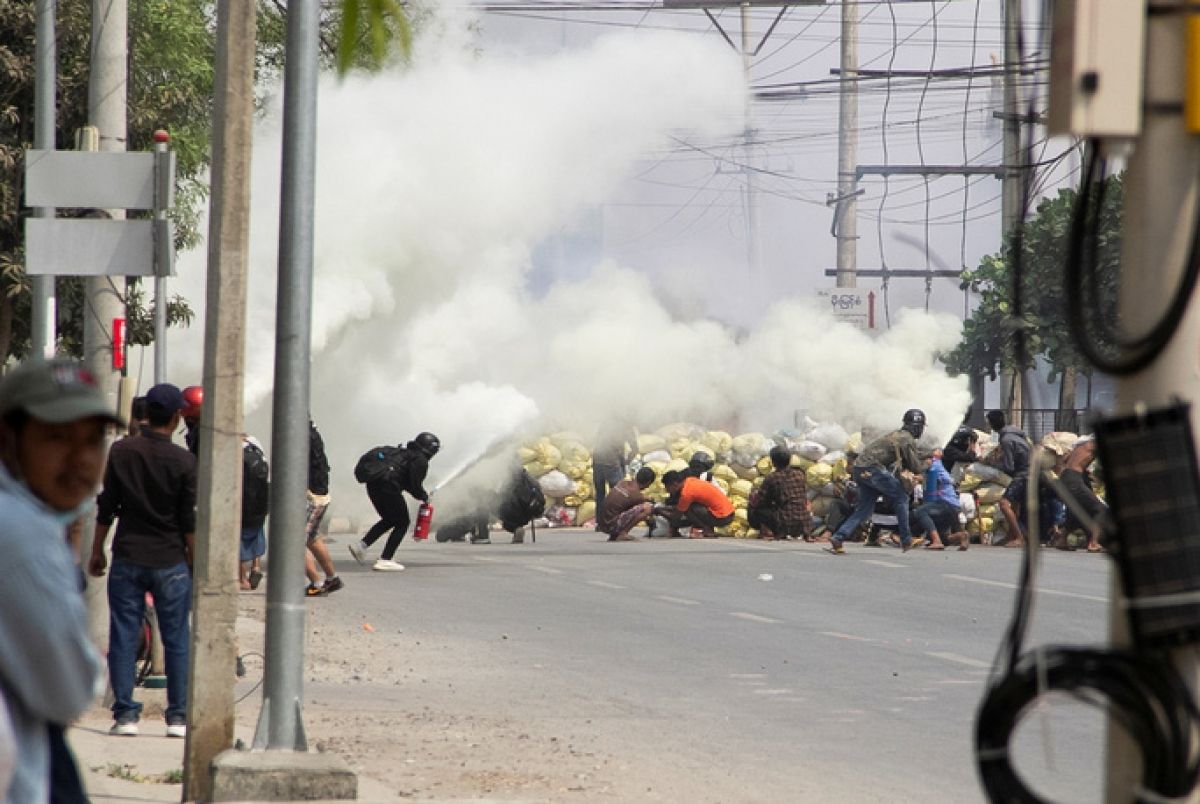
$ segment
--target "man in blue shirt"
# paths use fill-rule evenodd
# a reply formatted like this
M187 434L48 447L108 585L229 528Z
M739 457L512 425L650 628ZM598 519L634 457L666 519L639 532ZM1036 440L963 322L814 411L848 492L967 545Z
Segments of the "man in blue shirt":
M929 541L926 550L944 550L946 542L958 542L960 551L967 549L968 535L958 528L961 503L952 479L941 462L942 450L935 450L925 461L925 482L923 503L913 513L917 532L924 532Z

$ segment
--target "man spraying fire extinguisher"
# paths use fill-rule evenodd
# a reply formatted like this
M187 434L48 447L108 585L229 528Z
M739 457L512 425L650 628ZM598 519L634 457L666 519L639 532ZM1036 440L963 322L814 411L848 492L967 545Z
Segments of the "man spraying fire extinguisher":
M428 470L429 461L440 450L440 441L433 433L422 432L404 446L379 446L366 451L355 466L355 478L366 485L367 493L380 519L370 528L361 541L349 545L350 552L360 564L367 564L367 550L385 533L390 532L380 558L373 563L372 568L377 571L401 571L405 566L393 560L395 553L404 537L410 524L408 506L402 495L407 492L422 503L414 538L427 538L432 512L428 493L423 486Z

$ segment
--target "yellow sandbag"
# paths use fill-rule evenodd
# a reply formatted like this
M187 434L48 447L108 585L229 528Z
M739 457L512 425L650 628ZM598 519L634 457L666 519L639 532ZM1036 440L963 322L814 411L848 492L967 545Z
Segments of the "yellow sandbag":
M809 488L818 488L831 482L833 477L833 466L821 463L815 463L806 471L806 480Z
M565 506L572 507L580 506L584 501L577 493L564 497L562 501Z
M533 449L536 455L535 461L553 468L557 466L562 460L562 454L560 450L551 443L549 439L543 438L534 443L531 448Z
M738 476L733 468L727 464L717 464L714 468L713 472L714 478L722 480L728 484L738 479Z
M971 492L980 487L983 481L979 476L967 471L963 476L958 488L960 492Z
M1003 496L1005 491L1005 487L994 484L985 484L976 489L974 493L979 502L985 504L993 504L998 503Z
M703 436L705 430L697 425L683 422L676 422L659 428L656 432L668 442L675 441L681 439L696 440Z
M582 462L564 459L558 466L558 469L574 480L578 480L591 475L591 464L587 461Z
M590 471L586 476L576 481L576 488L575 495L579 497L583 500L594 500L594 489L591 480Z
M751 482L743 479L739 479L730 485L730 494L737 497L748 498L752 492L753 486Z
M696 442L686 438L677 438L668 442L667 448L671 455L672 459L679 459L688 461L697 448Z
M537 458L537 452L530 446L522 446L518 448L517 453L518 460L523 464L534 462Z
M731 465L731 467L737 478L747 480L752 480L760 476L759 475L756 467L746 467L736 463Z
M596 511L596 506L593 501L589 500L582 503L577 510L576 515L575 524L580 527L595 517Z
M673 459L666 467L666 471L685 471L687 468L687 461L683 459Z
M708 431L700 440L702 444L710 450L715 455L727 454L732 448L732 437L729 433L722 431Z
M640 454L645 455L658 450L662 450L666 449L666 440L660 436L653 434L648 434L644 433L638 435L637 452Z
M553 466L548 466L537 461L523 464L523 468L532 476L536 478L540 477L553 469Z
M561 449L564 444L575 443L585 443L589 440L582 435L574 431L558 431L546 437L553 444Z
M861 432L857 432L849 436L843 449L844 452L858 454L862 453L863 443L863 438Z
M722 478L714 477L713 482L729 497L730 491L730 483Z
M591 458L590 450L581 442L573 441L561 441L556 444L562 457L560 463L560 469L563 462L573 463L572 464L589 462Z
M1000 513L997 505L993 504L980 504L978 507L979 514L981 517L994 518Z
M754 489L757 489L761 487L766 478L762 476L759 476L751 481Z
M769 456L764 456L757 461L756 468L760 475L765 475L769 474L774 470L774 466Z

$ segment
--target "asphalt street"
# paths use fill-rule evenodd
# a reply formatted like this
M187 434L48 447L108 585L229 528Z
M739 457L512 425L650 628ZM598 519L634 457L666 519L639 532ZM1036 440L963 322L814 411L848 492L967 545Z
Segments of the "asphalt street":
M332 545L348 588L320 602L324 615L351 629L360 620L426 645L442 640L456 647L436 673L454 689L461 710L551 725L612 755L640 758L630 772L643 773L656 762L689 779L719 801L983 801L972 756L974 714L1012 606L1020 555L997 547L937 553L848 545L846 556L831 556L818 545L732 540L652 540L609 544L596 532L540 531L536 545L405 543L397 557L409 568L403 573L375 573L348 560L344 543ZM1101 799L1103 736L1102 717L1078 704L1062 700L1039 707L1020 726L1015 753L1020 771L1050 800L1087 802ZM1110 562L1105 556L1044 551L1030 644L1104 642ZM386 703L386 694L367 685L361 692L383 706L420 707L412 695ZM349 705L355 691L318 688L308 692Z

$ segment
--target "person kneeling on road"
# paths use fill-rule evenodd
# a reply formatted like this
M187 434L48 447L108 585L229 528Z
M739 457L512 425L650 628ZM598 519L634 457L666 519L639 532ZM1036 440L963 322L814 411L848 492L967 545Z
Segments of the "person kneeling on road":
M665 517L669 522L672 537L680 537L679 528L684 525L692 525L691 538L716 538L715 528L729 525L734 520L734 508L727 496L716 486L694 477L690 477L679 471L668 471L663 478L663 484L669 495L679 497L674 507L664 506L655 506L654 513Z
M609 536L608 541L631 541L635 539L629 534L634 526L650 518L654 505L644 495L644 490L652 485L657 475L651 467L641 467L634 478L622 480L606 495L603 503L597 514L596 530Z

